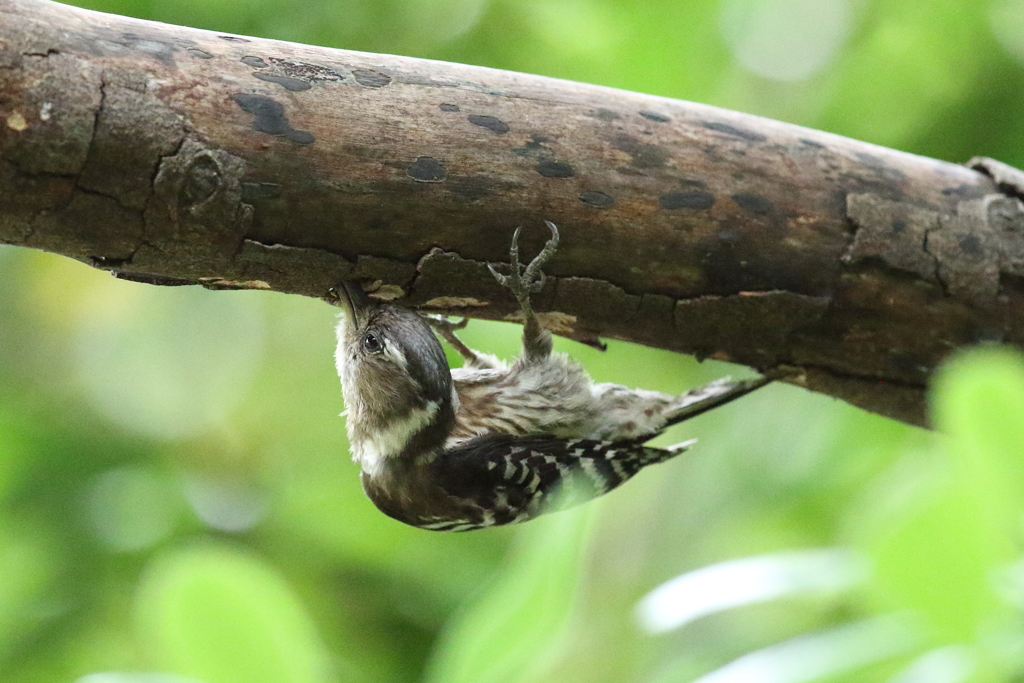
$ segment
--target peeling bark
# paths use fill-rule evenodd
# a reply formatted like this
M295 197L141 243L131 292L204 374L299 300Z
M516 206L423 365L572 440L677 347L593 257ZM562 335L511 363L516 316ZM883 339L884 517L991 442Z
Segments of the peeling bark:
M200 284L215 288L259 288L322 297L342 278L358 279L372 295L429 311L496 319L516 319L515 302L487 273L487 262L505 261L512 229L524 224L523 253L538 250L548 234L540 221L552 220L562 228L562 246L547 268L550 283L535 299L547 327L590 344L608 336L768 369L788 365L798 383L909 423L923 424L923 389L930 371L955 348L985 340L1024 342L1024 173L989 159L958 166L713 107L533 76L431 61L328 49L203 31L95 13L40 0L0 0L0 241L62 253L123 277L159 284Z

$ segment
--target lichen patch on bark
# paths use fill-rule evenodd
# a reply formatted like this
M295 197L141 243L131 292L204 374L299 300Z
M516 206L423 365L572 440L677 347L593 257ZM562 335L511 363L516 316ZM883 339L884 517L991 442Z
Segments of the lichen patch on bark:
M852 194L847 197L847 212L855 228L854 239L843 260L851 265L873 258L887 267L913 274L925 281L939 283L949 295L983 309L990 309L997 304L1002 275L1021 276L1024 272L1024 205L1015 195L987 194L980 198L960 200L954 212L942 213L901 201L894 201L870 194Z

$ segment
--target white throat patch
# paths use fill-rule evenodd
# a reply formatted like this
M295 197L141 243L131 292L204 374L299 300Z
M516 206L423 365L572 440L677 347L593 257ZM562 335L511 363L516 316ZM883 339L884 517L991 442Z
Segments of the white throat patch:
M394 422L358 444L353 444L354 458L361 466L362 470L372 477L382 474L388 458L397 456L413 436L432 421L440 406L439 402L431 401L424 408L413 410L408 416Z

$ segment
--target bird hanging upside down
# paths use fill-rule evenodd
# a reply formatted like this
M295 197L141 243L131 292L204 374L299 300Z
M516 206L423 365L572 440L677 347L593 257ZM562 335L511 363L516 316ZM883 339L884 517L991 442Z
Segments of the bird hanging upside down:
M594 383L584 369L563 353L553 353L551 334L540 327L529 297L545 285L541 268L557 249L559 234L555 224L546 222L552 236L538 256L523 268L518 259L518 228L512 239L510 275L490 272L515 295L525 316L522 353L510 367L491 355L472 351L455 336L455 326L442 319L427 320L409 309L370 300L356 283L343 283L339 297L345 310L337 327L338 344L335 357L347 410L347 429L354 460L361 465L364 490L382 512L407 524L428 530L461 531L525 521L541 515L561 485L571 483L574 503L601 495L622 484L645 466L667 460L688 448L693 440L662 449L643 445L668 427L751 392L772 380L765 378L737 381L719 380L676 396L606 383ZM452 371L432 327L463 356L466 366Z

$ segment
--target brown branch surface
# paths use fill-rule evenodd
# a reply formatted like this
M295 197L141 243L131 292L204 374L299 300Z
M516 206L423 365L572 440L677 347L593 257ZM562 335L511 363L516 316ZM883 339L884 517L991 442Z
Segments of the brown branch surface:
M712 107L541 77L409 58L360 53L221 34L96 13L40 0L0 0L0 241L63 254L153 284L196 282L210 286L264 288L321 297L341 278L359 279L376 295L428 310L499 319L515 315L515 301L486 273L486 262L505 261L512 229L524 224L523 253L537 251L547 236L542 219L558 222L564 237L536 305L553 331L587 342L605 336L766 368L792 365L803 385L907 422L923 423L923 388L929 372L956 347L984 340L1023 341L1024 222L1019 171L982 159L976 170Z

